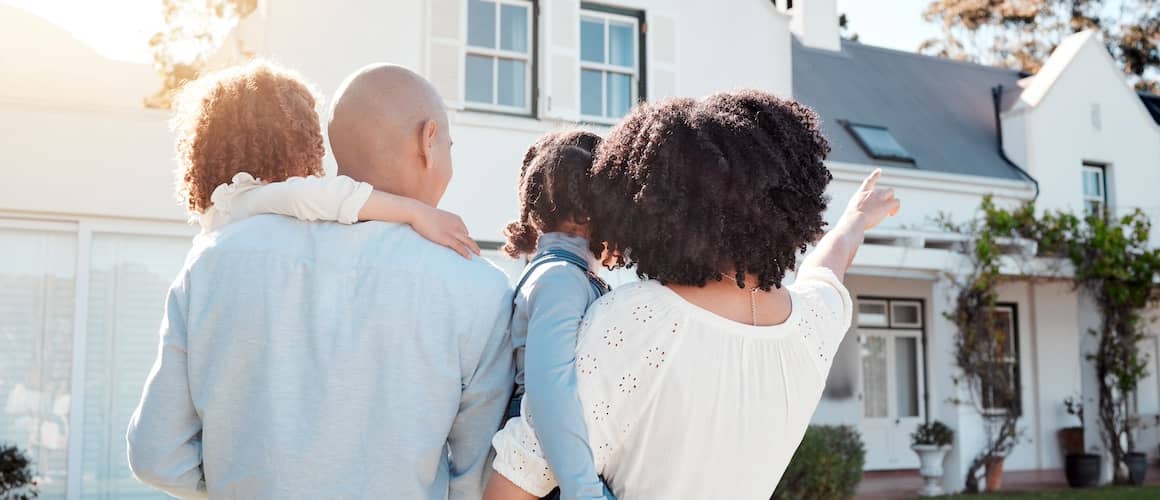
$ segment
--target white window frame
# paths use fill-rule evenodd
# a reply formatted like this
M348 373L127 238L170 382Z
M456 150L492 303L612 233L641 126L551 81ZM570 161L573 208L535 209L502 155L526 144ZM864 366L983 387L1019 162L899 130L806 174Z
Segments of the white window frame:
M1021 403L1022 380L1018 372L1021 368L1017 357L1019 353L1018 319L1016 308L1009 304L997 304L994 309L1005 311L1008 315L1010 323L1010 334L1007 341L1011 347L1007 356L1002 361L1011 371L1011 379L1014 386L1014 395L1016 399L1020 400L1019 407L1021 413ZM979 405L984 416L1001 416L1006 415L1008 409L992 407L986 404L988 399L985 394L980 394ZM990 387L979 387L982 392L990 391ZM993 402L995 397L991 395L989 399Z
M1084 185L1087 182L1081 182L1081 186L1083 201L1083 209L1086 214L1092 214L1091 207L1092 203L1098 204L1100 208L1106 210L1108 206L1107 179L1107 170L1105 165L1089 162L1085 162L1083 165L1081 181L1086 181L1086 178L1089 173L1095 173L1098 180L1099 195L1091 195L1087 193Z
M610 61L611 50L610 37L610 22L630 23L635 37L633 45L634 66L629 68L608 63L596 63L578 58L580 62L580 71L576 73L577 81L577 87L580 91L580 102L581 120L585 122L604 124L613 124L624 117L614 117L604 116L607 111L608 96L607 87L607 73L613 73L630 76L630 104L635 105L640 98L639 93L641 60L642 56L639 19L632 16L582 8L580 18L581 25L585 20L602 22L604 26L604 39L605 61ZM584 70L599 71L601 75L602 98L601 103L601 115L591 115L583 114L583 99L582 74ZM579 24L577 28L580 32L581 52L583 46L582 31Z
M525 115L530 117L533 112L533 101L535 97L534 76L535 32L536 14L534 1L530 0L485 0L495 4L495 48L476 47L470 44L470 37L465 34L462 67L464 72L463 83L463 101L465 109ZM517 107L498 104L499 87L498 80L499 71L498 64L500 59L520 61L525 62L525 86L524 107ZM500 49L502 34L502 5L525 6L527 14L527 53L504 50ZM467 88L468 84L466 72L467 58L472 55L491 58L492 62L492 95L490 104L468 100ZM464 0L464 11L468 26L470 26L469 0Z
M923 328L923 320L922 316L923 310L922 305L919 301L896 300L891 300L889 303L889 323L892 328ZM903 322L897 319L899 315L895 313L896 309L902 307L913 308L916 312L916 322L910 323Z
M857 310L858 312L855 323L860 327L881 328L889 328L890 324L890 312L889 301L884 299L862 299L857 299L858 306ZM881 306L883 320L881 323L863 322L861 314L861 306L866 305Z

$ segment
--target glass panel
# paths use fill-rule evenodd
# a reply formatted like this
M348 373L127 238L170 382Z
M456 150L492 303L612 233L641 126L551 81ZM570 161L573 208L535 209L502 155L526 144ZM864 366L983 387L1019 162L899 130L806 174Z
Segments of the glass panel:
M69 420L75 284L76 235L68 233L0 229L0 302L0 373L0 442L15 444L28 455L38 476L41 498L64 498L66 484Z
M635 47L634 26L630 23L610 22L609 27L610 64L631 68L635 67Z
M526 80L525 75L526 63L522 61L503 59L498 59L498 104L523 108L526 102Z
M466 86L466 97L468 101L489 104L493 103L493 82L494 59L490 57L471 55L467 55L465 76Z
M509 5L501 5L501 18L500 49L524 53L528 53L528 8L523 6Z
M616 73L607 73L607 103L606 116L612 118L619 118L627 114L633 104L632 97L632 76Z
M605 63L605 44L604 21L598 19L582 18L581 23L581 60L598 63Z
M858 136L861 141L871 153L874 157L908 159L913 157L901 146L887 129L876 127L853 125L850 127Z
M156 355L164 302L169 285L180 270L190 243L186 238L93 234L87 325L85 383L85 409L83 427L83 498L117 499L124 498L169 498L132 478L126 460L124 433L130 417L138 402L144 382Z
M886 303L881 301L860 301L858 307L858 325L863 326L888 326L887 308Z
M899 302L893 302L891 305L891 325L903 327L919 327L922 323L919 304L915 303Z
M1003 336L1002 340L1005 355L1013 360L1016 352L1015 340L1014 336L1012 311L1009 309L996 309L995 314L996 326L998 330L998 334Z
M581 79L581 114L589 116L601 116L603 103L602 100L602 71L582 70Z
M1094 197L1098 196L1098 192L1096 188L1095 172L1087 169L1083 172L1083 192L1086 197Z
M863 338L861 350L862 377L865 418L883 418L888 416L887 383L887 366L886 341L883 337L867 336Z
M919 417L918 362L919 351L917 339L910 337L895 337L895 359L896 399L898 417Z
M468 45L485 48L496 48L496 4L490 1L478 0L468 0L468 34L467 39Z

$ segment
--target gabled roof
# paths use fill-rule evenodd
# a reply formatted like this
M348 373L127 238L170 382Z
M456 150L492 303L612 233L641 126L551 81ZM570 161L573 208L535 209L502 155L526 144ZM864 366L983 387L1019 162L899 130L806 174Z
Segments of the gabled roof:
M1001 157L998 148L992 89L1000 85L1005 89L1001 100L1011 103L1006 89L1018 89L1019 80L1024 76L1017 71L949 60L870 46L843 40L841 53L805 47L795 39L793 46L793 93L795 99L813 108L822 118L822 127L833 148L829 160L844 162L1018 180L1025 178ZM914 157L914 164L873 159L863 149L838 120L886 127L896 139Z

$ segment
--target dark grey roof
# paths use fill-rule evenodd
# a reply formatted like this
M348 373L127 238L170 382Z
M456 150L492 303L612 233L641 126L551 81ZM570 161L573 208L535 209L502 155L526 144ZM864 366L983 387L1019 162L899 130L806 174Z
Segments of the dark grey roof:
M992 92L993 87L1002 85L1006 95L1023 75L1017 71L949 60L870 46L843 40L841 53L804 47L795 39L793 50L793 97L814 109L822 119L824 131L832 146L831 160L854 163L1010 179L1024 179L1017 170L1004 161L998 152ZM895 138L915 159L914 164L872 159L860 146L839 121L887 127Z
M1140 92L1139 95L1146 108L1154 121L1158 124L1160 124L1160 95L1152 94L1153 93Z

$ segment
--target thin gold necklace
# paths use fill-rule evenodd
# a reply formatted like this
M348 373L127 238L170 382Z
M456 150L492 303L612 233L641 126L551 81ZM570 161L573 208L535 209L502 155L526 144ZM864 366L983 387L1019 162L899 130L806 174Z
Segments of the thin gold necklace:
M750 289L750 295L749 293L751 307L752 323L753 326L758 326L756 294L759 290L758 286ZM720 273L722 277L726 278L740 285L742 284L734 277L724 273Z

